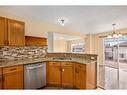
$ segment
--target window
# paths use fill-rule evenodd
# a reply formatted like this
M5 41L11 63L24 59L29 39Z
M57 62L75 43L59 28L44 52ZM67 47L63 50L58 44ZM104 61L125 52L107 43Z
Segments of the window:
M71 52L76 53L81 53L85 52L85 44L83 43L79 43L77 44L72 44L71 47Z

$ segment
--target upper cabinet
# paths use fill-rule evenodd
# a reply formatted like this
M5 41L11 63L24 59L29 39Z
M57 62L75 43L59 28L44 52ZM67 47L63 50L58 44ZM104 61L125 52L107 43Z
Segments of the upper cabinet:
M25 23L20 21L9 19L2 17L0 17L0 45L4 45L19 46L23 46L25 43Z
M0 45L5 45L6 43L6 36L5 38L6 34L6 28L7 30L6 23L6 18L0 17Z
M24 26L25 28L25 23L23 22L10 19L9 18L7 23L8 27L8 43L9 45L13 45L16 46L14 45L21 46L25 44L25 39L24 32L25 34L24 30L25 32Z
M33 45L42 46L47 45L47 38L39 37L25 36L25 45Z

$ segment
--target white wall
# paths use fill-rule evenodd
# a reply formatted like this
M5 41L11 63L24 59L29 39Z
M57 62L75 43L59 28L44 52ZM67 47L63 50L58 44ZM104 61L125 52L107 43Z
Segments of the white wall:
M54 47L53 52L68 52L67 49L67 41L66 40L62 40L58 39L60 40L54 40L54 44L53 45Z

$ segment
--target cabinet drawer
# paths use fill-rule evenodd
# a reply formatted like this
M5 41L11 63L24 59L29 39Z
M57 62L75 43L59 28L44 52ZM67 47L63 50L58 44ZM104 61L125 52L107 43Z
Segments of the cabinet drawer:
M73 66L73 63L71 62L61 62L61 66Z
M8 67L3 68L3 74L11 73L19 71L23 71L23 66L21 64L20 66L16 66Z
M76 63L75 66L76 68L83 69L85 70L86 66L85 64Z
M48 62L49 66L60 66L60 62Z

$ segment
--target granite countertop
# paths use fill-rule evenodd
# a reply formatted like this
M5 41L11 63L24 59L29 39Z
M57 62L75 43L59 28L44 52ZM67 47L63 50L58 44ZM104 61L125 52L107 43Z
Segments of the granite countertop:
M89 64L95 62L95 61L90 60L78 59L72 58L71 60L69 59L60 60L60 59L46 58L32 58L34 59L30 59L18 60L9 60L1 62L0 63L0 67L6 67L18 65L23 65L30 64L38 62L44 62L53 61L57 61L70 62L75 62L83 64Z

